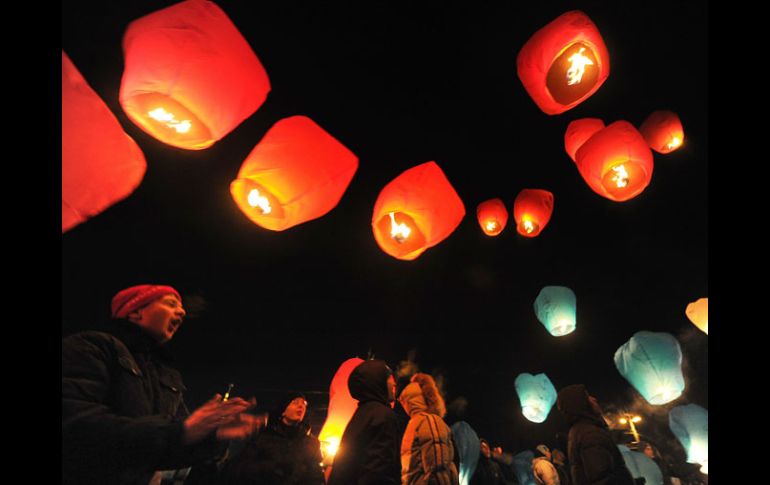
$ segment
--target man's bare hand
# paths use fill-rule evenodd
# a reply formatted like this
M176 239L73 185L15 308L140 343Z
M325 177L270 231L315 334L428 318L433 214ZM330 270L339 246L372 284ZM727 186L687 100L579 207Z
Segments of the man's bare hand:
M232 398L226 401L222 401L221 395L217 394L210 400L192 412L184 422L183 444L193 444L199 442L215 431L224 424L231 423L237 416L256 404L256 399L248 401L238 397ZM216 437L219 438L218 432Z

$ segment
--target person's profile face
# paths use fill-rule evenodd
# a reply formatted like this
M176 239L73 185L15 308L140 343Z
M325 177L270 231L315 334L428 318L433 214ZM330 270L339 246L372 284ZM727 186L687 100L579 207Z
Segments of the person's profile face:
M489 458L491 454L491 451L489 445L485 442L481 442L480 445L481 449L481 453L487 458Z
M172 339L174 335L181 325L186 314L181 301L173 294L167 294L157 299L130 315L130 320L142 328L149 335L155 340L160 343L164 343Z
M391 402L395 401L396 393L396 381L393 375L392 374L387 378L388 398L389 402Z
M307 401L301 397L297 397L290 402L287 406L282 416L285 420L291 424L295 424L301 422L304 418L307 408Z

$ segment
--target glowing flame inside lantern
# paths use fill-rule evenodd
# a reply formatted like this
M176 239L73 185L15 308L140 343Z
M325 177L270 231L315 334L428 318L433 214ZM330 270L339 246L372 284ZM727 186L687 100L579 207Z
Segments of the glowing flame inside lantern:
M666 386L660 386L655 392L653 399L656 403L667 403L680 396L681 392Z
M155 120L165 123L167 127L175 129L179 133L185 133L189 132L192 126L190 120L186 120L178 121L173 114L168 112L164 108L160 107L148 112L148 115Z
M688 462L701 464L700 471L705 474L708 474L708 451L707 444L705 444L700 440L696 439L691 442L688 452Z
M618 188L624 188L628 186L629 182L629 175L624 165L621 164L611 168L616 174L612 176L611 180L616 183Z
M568 61L571 65L567 72L568 85L572 85L580 83L585 72L585 66L595 64L587 57L582 55L586 48L582 46L578 52L569 57Z
M248 197L248 203L253 207L259 207L263 215L270 214L272 209L267 198L260 195L259 190L255 188L250 191Z
M522 226L524 230L527 234L531 234L537 230L538 226L532 220L527 218L523 218L522 222Z
M499 224L495 221L488 221L486 224L486 228L488 232L494 232L498 230L499 228Z
M322 453L325 459L334 457L338 451L340 442L340 438L336 436L329 436L326 440L321 442L322 446Z
M393 212L389 213L391 221L391 237L399 243L403 243L409 236L412 230L404 223L397 224Z
M672 150L678 147L682 144L682 140L677 136L673 136L671 142L667 145L667 149Z

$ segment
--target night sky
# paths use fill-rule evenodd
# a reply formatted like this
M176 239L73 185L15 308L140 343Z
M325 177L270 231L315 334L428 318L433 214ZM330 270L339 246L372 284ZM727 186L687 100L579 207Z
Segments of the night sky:
M695 403L708 408L708 338L691 324L684 311L687 304L708 295L708 251L707 14L704 2L489 2L336 2L217 2L243 34L267 71L273 88L266 101L252 116L208 150L190 151L170 147L144 133L126 117L117 100L123 68L122 35L130 21L176 2L70 2L62 5L62 48L142 150L148 163L144 181L130 197L62 235L62 336L94 327L109 316L110 298L123 287L145 283L169 284L179 289L191 314L170 345L189 389L186 399L192 409L234 381L237 393L269 406L281 390L305 390L313 409L314 433L321 431L331 377L345 359L372 354L395 369L410 356L421 371L441 376L449 411L447 423L466 419L479 434L513 452L552 440L565 425L556 408L542 425L523 418L513 384L518 373L546 373L557 388L584 382L605 406L640 410L650 420L639 428L660 440L668 440L666 411L677 404ZM324 216L280 233L251 224L234 203L228 190L244 159L275 122L295 114L307 115L359 157L359 168L337 207ZM655 154L653 181L641 195L624 203L611 202L591 191L564 150L563 135L570 121L586 117L628 121L638 127L651 112L664 108L678 113L685 129L685 146L669 155ZM601 89L577 107L555 117L542 113L526 92L516 74L516 54L532 34L565 11L583 10L597 25L610 52L611 72ZM403 171L430 160L437 162L465 204L466 216L451 236L412 262L396 260L379 249L371 230L372 209L380 190ZM652 411L613 366L615 350L639 330L669 332L680 340L685 361L686 394ZM512 219L499 237L484 236L475 218L477 204L500 197L509 211L522 188L543 188L555 193L554 216L538 238L519 237ZM577 330L566 337L553 338L536 319L532 303L545 285L567 285L577 294Z

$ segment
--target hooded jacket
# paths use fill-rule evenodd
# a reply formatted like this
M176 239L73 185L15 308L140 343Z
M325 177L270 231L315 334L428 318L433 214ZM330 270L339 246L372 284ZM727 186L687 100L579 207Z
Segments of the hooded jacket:
M557 402L558 409L562 412L570 426L568 437L568 457L573 485L635 485L631 474L626 467L622 456L613 440L605 422L592 408L588 399L589 395L584 385L571 385L564 388L559 392Z
M392 373L385 363L379 360L370 360L362 363L354 369L348 380L348 384L351 396L359 401L357 409L344 431L339 448L334 460L328 484L333 485L396 485L400 483L401 469L399 455L401 435L398 419L389 404L388 378Z
M560 485L560 480L555 466L544 456L538 456L534 458L532 463L533 473L535 480L538 485Z

